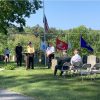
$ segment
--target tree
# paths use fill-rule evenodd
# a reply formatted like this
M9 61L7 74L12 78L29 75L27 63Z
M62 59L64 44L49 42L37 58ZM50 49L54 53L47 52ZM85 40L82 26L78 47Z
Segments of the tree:
M35 11L42 7L41 4L43 3L39 0L0 0L0 32L7 34L7 28L13 26L20 26L18 27L19 31L23 31L23 26L25 26L25 17L30 17L31 14L35 14L37 12Z
M4 50L7 46L7 35L4 35L0 34L0 55L3 54L4 54Z
M22 34L13 34L8 37L8 41L7 45L11 52L11 54L14 54L15 52L15 50L14 50L17 44L19 43L23 46L23 50L25 50L22 52L26 52L27 48L27 44L28 44L30 40L34 46L35 50L39 50L40 43L40 39L35 37L35 35L31 34L24 34L26 35ZM4 36L4 35L3 34L3 36ZM35 41L34 42L34 40L35 40ZM0 49L1 49L1 48L0 47Z
M89 29L83 25L80 26L69 30L69 32L76 33L80 33L80 34L84 33L85 34L86 32L86 35L89 31Z

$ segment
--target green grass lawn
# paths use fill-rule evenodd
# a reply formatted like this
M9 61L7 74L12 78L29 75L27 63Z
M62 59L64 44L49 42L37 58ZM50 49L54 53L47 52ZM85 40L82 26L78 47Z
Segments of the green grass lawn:
M53 71L51 69L41 68L37 68L37 67L33 70L25 70L25 67L19 67L14 70L6 70L0 71L0 88L5 89L11 90L17 92L19 92L26 95L31 96L35 98L35 100L99 100L100 98L100 76L95 80L86 79L82 82L80 77L68 77L64 78L60 77L56 78L53 76Z

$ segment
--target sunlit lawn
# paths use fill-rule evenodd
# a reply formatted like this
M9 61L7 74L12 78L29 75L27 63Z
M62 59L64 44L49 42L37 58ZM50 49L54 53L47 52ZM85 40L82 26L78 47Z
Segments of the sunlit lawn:
M100 76L95 80L86 79L82 82L80 77L78 76L70 77L68 76L65 78L60 77L56 78L53 75L53 71L49 69L43 68L39 68L39 66L32 70L25 70L25 67L19 67L14 70L6 70L0 71L0 88L2 88L22 93L23 94L34 97L35 99L36 100L99 100L100 98ZM1 64L0 66L2 66Z

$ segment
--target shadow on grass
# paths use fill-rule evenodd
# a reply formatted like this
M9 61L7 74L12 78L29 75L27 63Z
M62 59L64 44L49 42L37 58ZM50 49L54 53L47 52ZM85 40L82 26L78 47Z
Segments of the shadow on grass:
M0 88L10 89L16 91L20 92L27 95L32 96L36 98L36 100L98 100L98 98L100 98L100 80L98 79L94 81L88 80L84 80L84 82L81 82L81 80L78 80L77 77L72 77L72 78L68 76L67 78L58 77L56 78L53 76L52 71L51 71L47 69L41 69L29 70L27 71L20 68L17 68L17 70L11 71L4 71L4 72L0 74Z

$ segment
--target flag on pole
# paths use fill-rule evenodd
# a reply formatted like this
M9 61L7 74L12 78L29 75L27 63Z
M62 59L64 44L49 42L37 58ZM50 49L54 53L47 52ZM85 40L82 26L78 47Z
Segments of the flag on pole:
M56 48L59 50L67 50L68 48L68 44L67 43L62 41L57 38L56 41Z
M45 15L44 13L43 24L44 22L44 27L46 34L48 32L49 28L46 16Z
M40 50L45 51L46 51L47 47L46 41L41 41L40 48Z
M93 49L82 37L81 35L80 40L80 46L83 48L85 48L90 51L93 52Z

